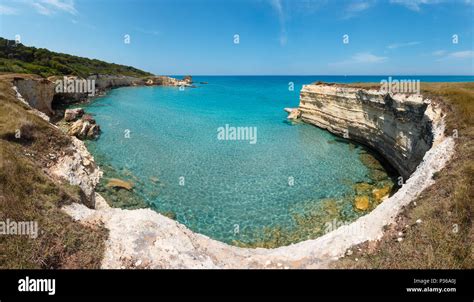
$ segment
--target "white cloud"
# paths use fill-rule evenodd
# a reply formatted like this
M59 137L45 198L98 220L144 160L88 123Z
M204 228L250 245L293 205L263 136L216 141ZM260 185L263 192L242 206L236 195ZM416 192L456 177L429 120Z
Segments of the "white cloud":
M372 64L381 63L387 61L388 59L387 57L379 56L373 54L369 52L361 52L355 54L348 60L346 60L334 63L329 63L329 65L336 66L344 66L356 64Z
M352 58L356 63L378 63L383 62L387 60L387 57L378 56L368 52L362 52L364 53L359 53L355 54Z
M438 51L434 51L432 54L432 55L437 56L444 56L442 55L446 54L447 51L445 50L436 50Z
M442 57L437 60L438 61L452 60L469 59L474 58L474 51L472 50L464 50L466 51L461 51L453 52L449 53Z
M280 45L285 46L288 40L287 29L287 24L288 20L290 20L292 16L309 15L314 13L322 7L328 3L328 0L265 0L270 6L276 15L277 16L280 28L279 33L279 38Z
M78 13L75 7L74 2L73 0L40 0L46 5L48 5L55 9L64 11L74 15Z
M344 11L344 19L348 19L356 16L360 13L368 9L374 5L375 4L375 0L359 0L353 2L346 7Z
M9 6L0 5L0 15L14 15L18 14L18 12L15 8L7 7Z
M388 45L387 48L391 49L395 49L403 47L407 47L421 44L421 42L419 41L411 41L413 42L400 43L396 43Z
M390 0L390 3L396 4L404 6L409 9L415 11L421 11L421 6L426 5L437 4L445 2L447 3L452 2L456 2L452 0ZM474 1L472 0L465 0L463 1L457 0L458 3L463 3L467 5L473 5Z
M286 17L285 13L283 9L283 5L282 0L270 0L270 4L275 12L277 14L280 26L280 33L279 37L280 45L286 45L287 40L286 23Z
M65 12L73 15L77 15L77 11L73 0L41 0L30 3L36 10L39 13L43 15L51 15L56 12Z
M31 4L36 10L39 14L46 15L50 15L52 14L52 10L51 10L39 3L35 2Z
M469 58L473 58L474 56L474 51L472 50L466 50L468 51L463 51L453 52L448 55L449 58L456 58L460 59Z

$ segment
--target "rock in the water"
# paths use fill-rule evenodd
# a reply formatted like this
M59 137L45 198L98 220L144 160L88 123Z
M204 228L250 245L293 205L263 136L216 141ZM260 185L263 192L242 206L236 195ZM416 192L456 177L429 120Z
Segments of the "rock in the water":
M95 139L99 136L100 132L100 126L96 124L93 124L89 129L87 133L87 138L90 139Z
M100 133L100 127L95 121L93 118L87 115L84 115L83 118L76 121L72 124L68 132L69 135L74 136L75 136L80 139L96 139Z
M183 77L183 81L187 83L187 84L191 84L193 83L192 76L188 75L187 75Z
M367 196L357 196L355 199L355 207L359 210L364 211L368 209L369 205L369 197Z
M381 202L384 198L384 197L388 196L391 190L391 186L388 185L384 187L379 189L374 189L373 192L373 196L376 202Z
M299 118L301 115L301 113L299 109L297 108L285 108L284 110L289 113L288 117L287 118L291 120L295 120Z
M111 178L107 184L106 186L108 187L124 189L128 190L132 190L133 188L133 184L129 182L115 178Z
M368 183L358 183L354 185L354 188L356 192L358 195L362 194L366 194L372 191L374 186Z
M73 109L66 109L64 117L65 121L68 122L74 121L83 116L84 112L85 111L81 108L77 108Z

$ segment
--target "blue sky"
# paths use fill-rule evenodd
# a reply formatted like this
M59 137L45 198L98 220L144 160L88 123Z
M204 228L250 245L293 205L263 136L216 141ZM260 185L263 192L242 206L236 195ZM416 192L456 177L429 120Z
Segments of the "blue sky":
M358 1L290 0L126 0L0 0L0 36L11 39L19 34L24 45L47 48L51 50L133 66L158 74L236 75L398 75L470 75L474 74L474 0L362 0ZM130 44L123 43L125 34L130 35ZM239 44L234 43L235 34L239 35ZM343 43L344 35L348 35L349 43ZM459 43L453 43L453 35L457 35Z

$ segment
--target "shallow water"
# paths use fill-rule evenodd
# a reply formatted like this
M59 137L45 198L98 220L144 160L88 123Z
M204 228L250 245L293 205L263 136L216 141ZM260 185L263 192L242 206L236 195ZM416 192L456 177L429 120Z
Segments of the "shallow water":
M290 233L301 227L305 213L313 213L305 220L318 220L319 226L336 219L352 220L363 214L356 211L353 205L354 183L371 181L368 167L361 162L359 154L363 148L349 144L325 131L303 123L292 124L287 122L283 107L297 107L301 85L312 82L312 78L272 77L195 77L198 88L187 88L182 91L173 87L134 87L114 89L106 96L96 100L84 109L93 115L103 130L99 140L87 144L100 166L110 166L121 174L122 178L132 181L135 185L134 191L159 212L173 212L178 221L195 231L228 243L256 244L268 235L270 229ZM256 143L252 144L249 140L218 140L218 128L226 125L238 127L253 127L257 129ZM291 238L276 245L299 241L316 236L311 232L296 232ZM294 82L294 91L289 90L289 82ZM198 84L204 80L209 84Z

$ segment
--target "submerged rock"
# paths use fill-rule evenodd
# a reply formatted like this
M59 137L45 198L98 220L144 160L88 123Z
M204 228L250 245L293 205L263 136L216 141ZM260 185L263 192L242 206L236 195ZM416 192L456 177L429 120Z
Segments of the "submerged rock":
M367 183L358 183L354 185L354 188L357 194L360 195L362 194L366 194L372 191L374 187L374 185Z
M389 195L392 187L389 185L387 185L382 188L376 189L373 190L373 196L376 202L379 203L387 196Z
M129 191L133 189L133 184L129 182L115 178L110 178L106 186L116 188L129 190Z
M367 196L357 196L355 199L355 207L359 210L364 211L368 209L369 207L369 197Z

